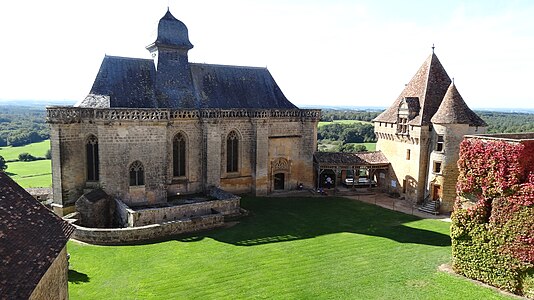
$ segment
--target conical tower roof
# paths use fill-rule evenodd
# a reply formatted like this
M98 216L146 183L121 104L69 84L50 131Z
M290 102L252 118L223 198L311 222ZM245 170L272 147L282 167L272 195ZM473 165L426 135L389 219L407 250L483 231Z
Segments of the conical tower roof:
M399 106L404 98L417 98L419 102L419 111L408 123L412 125L426 125L430 124L430 120L439 107L448 87L452 81L437 57L433 52L425 61L414 76L406 86L397 99L391 106L372 121L380 122L396 123Z
M478 126L483 127L487 126L486 122L470 109L465 102L453 82L449 87L439 108L430 121L436 124L468 124L472 126Z

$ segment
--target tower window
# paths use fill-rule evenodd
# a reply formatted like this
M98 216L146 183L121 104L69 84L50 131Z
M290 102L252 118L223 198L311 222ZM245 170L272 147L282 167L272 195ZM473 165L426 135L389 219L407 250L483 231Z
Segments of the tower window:
M237 133L235 131L231 131L227 138L227 172L237 172L238 170L238 153L239 141Z
M411 155L411 151L412 150L408 149L406 151L406 160L410 160Z
M436 151L440 151L439 152L443 151L444 141L444 136L442 135L438 135L437 138Z
M141 162L137 161L135 161L130 165L129 172L130 182L129 186L139 186L144 185L144 168Z
M98 146L98 140L95 135L90 135L86 141L86 158L87 180L90 181L99 181L99 169Z
M173 176L175 177L186 176L186 141L184 136L180 132L173 138Z
M402 134L408 134L408 118L404 117L400 117L398 118L397 129L397 133Z
M433 172L436 173L441 173L442 165L442 163L440 162L434 161L433 166Z

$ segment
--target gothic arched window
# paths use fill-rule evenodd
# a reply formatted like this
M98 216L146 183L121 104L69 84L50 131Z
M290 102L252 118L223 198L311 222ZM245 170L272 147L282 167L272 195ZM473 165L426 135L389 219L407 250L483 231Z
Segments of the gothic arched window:
M180 132L173 138L173 176L175 177L186 176L186 141L184 136Z
M144 168L141 162L137 161L134 161L130 166L129 171L130 177L130 186L137 186L144 185Z
M228 135L227 140L227 149L226 153L227 157L227 172L237 172L238 170L238 153L239 153L238 149L239 139L237 134L235 131L231 131Z
M90 181L99 181L99 169L98 146L98 140L96 136L90 135L86 141L86 158L87 180Z

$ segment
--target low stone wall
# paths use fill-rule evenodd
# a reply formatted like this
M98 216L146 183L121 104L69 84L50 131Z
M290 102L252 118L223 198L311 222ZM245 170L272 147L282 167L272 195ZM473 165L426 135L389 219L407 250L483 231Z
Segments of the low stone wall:
M105 245L124 244L148 240L163 238L179 234L192 232L216 228L224 225L224 218L222 214L218 213L168 222L137 227L117 228L87 228L73 224L76 228L71 238L88 243Z
M233 198L235 199L223 200L216 200L165 207L151 208L136 210L129 208L128 211L128 226L131 227L144 226L150 224L154 224L183 219L202 216L211 214L215 211L224 215L239 214L240 204L240 198Z

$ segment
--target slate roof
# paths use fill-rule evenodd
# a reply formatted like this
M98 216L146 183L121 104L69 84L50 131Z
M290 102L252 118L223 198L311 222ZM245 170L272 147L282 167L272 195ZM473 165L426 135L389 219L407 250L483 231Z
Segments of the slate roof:
M469 108L458 91L454 83L451 83L438 110L434 115L431 120L432 123L441 124L468 124L472 126L479 126L484 127L488 126L484 120L483 120Z
M384 155L381 151L374 151L372 152L359 152L355 153L333 152L315 152L314 155L315 161L321 164L346 166L351 165L388 165L389 163L388 159Z
M184 49L190 49L194 46L190 43L188 35L188 30L185 24L173 16L168 9L166 14L161 18L158 24L158 33L157 38L154 44L157 45L162 45L174 47Z
M409 121L409 125L429 125L432 117L438 109L451 81L451 80L436 55L433 52L425 61L414 76L406 86L394 103L380 115L376 117L373 121L380 122L397 123L398 108L404 98L418 98L420 111L414 118Z
M156 72L153 60L149 59L130 58L113 56L105 56L89 94L85 99L74 105L81 107L106 108L114 107L131 108L156 108L161 106L156 101L155 93L154 89Z
M28 299L36 286L66 244L75 228L63 220L42 205L4 173L0 171L0 299Z
M155 62L151 59L130 58L113 56L105 56L90 92L86 98L78 102L75 106L81 107L104 108L213 108L228 109L235 108L258 109L297 109L284 95L266 68L216 65L191 63L187 61L179 62L181 64L188 64L189 68L171 68L175 73L159 73L170 68L156 70ZM158 36L155 42L146 48L150 50L160 47L177 51L182 54L194 46L189 42L187 27L168 12L161 18L158 27ZM169 94L160 89L164 86L168 86L165 81L177 78L187 78L188 74L179 73L190 69L193 84L191 88L185 82L177 95L188 94L194 95L194 105L189 105L190 101L180 101L183 99L172 99L162 100L159 95ZM181 87L180 82L171 82L173 86ZM160 57L160 62L165 60Z

